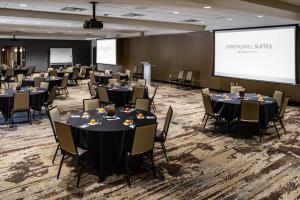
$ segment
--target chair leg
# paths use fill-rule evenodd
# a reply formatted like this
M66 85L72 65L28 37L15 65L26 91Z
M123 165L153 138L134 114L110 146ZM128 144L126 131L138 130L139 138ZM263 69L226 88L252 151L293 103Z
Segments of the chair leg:
M58 144L53 158L52 163L53 165L58 151L59 149L59 144Z
M257 130L259 134L260 140L261 143L262 135L262 134L260 130L260 126L258 122Z
M282 119L279 119L279 121L281 125L281 126L283 129L286 135L287 133L285 127L283 123Z
M79 186L80 179L83 167L80 162L78 158L78 164L80 167L80 169L78 175L76 187L78 188Z
M205 129L209 116L207 115L206 119L204 124L203 131L205 131Z
M280 135L278 130L277 127L276 123L277 122L273 121L274 126L276 131L279 138L280 140Z
M240 121L238 121L237 126L237 135L239 141L240 138Z
M161 142L162 149L163 151L168 164L169 164L169 160L167 155L165 146L163 142Z
M153 152L151 152L150 157L150 158L152 165L152 170L154 178L156 179L156 172L154 162L153 156Z
M207 115L205 114L202 120L202 124L206 118Z
M59 169L57 176L57 180L59 177L60 173L64 159L65 155L63 154L60 164Z

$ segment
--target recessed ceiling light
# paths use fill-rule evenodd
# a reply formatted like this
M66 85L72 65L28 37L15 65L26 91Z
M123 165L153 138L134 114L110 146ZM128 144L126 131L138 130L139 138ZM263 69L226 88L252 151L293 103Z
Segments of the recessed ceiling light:
M19 4L20 7L27 7L29 5L25 4Z
M202 8L207 9L211 9L211 6L205 6Z
M265 16L261 15L256 16L259 18L263 18Z
M206 22L204 21L199 22L202 24L203 24Z
M174 11L173 14L180 14L180 12L178 11Z
M234 19L231 18L227 18L227 21L232 21Z

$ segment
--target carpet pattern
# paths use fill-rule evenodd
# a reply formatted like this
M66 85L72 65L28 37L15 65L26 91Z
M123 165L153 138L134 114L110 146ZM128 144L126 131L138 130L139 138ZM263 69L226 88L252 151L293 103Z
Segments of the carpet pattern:
M51 162L56 146L49 121L46 116L39 117L33 121L32 125L21 123L14 127L0 125L0 199L142 199L271 199L300 199L300 108L294 107L289 107L284 121L286 125L287 132L286 136L281 129L281 139L278 139L274 129L268 130L268 134L264 136L261 142L246 136L238 141L234 131L230 133L219 129L213 134L211 130L203 131L201 122L204 112L200 90L185 91L172 88L166 84L160 84L156 97L157 113L159 128L162 128L164 119L169 105L173 107L174 113L167 140L166 145L170 163L167 163L161 150L155 150L155 160L157 175L157 179L153 179L151 171L142 169L132 177L132 188L128 187L123 175L114 175L110 177L103 183L98 183L96 176L84 171L82 177L79 188L75 187L77 174L72 161L67 160L63 166L60 178L56 179L59 163L61 156L59 152L54 165ZM64 119L82 109L82 99L89 98L88 88L85 81L82 85L69 88L70 97L62 100L58 99L54 102L59 108ZM211 123L206 129L212 129ZM154 89L149 89L151 94Z

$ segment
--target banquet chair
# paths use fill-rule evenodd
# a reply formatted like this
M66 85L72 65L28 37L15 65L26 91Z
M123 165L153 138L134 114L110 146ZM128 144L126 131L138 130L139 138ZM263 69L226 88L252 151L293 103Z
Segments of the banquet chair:
M151 102L151 106L155 114L156 110L156 106L154 102L154 99L158 88L158 84L155 84L155 87L152 97L150 98Z
M49 72L55 69L51 67L50 67L47 69L48 74L49 73L51 73Z
M118 79L109 79L108 82L109 85L113 84L117 84L118 83Z
M157 128L157 123L149 125L141 126L136 126L134 131L134 135L132 147L125 155L125 167L126 173L125 178L127 182L129 187L131 187L131 179L129 171L129 163L131 159L147 156L150 160L152 165L152 167L151 167L154 178L156 178L156 175L154 161L153 157L154 141L155 135Z
M102 86L98 86L97 90L100 103L105 105L110 104L110 102L108 92L106 87Z
M217 125L219 125L219 121L221 120L221 117L219 113L215 113L213 110L213 107L210 95L209 95L202 93L203 102L205 110L205 113L203 121L204 122L203 131L205 131L205 129L208 119L211 119L215 120L213 131L214 134Z
M71 127L67 124L56 121L55 120L55 125L57 133L58 139L59 144L62 155L62 157L59 168L57 176L57 180L59 178L60 172L62 167L63 161L69 157L74 157L77 161L77 166L81 168L80 169L78 175L76 187L79 187L79 184L82 171L84 166L83 163L83 159L84 155L86 155L88 151L79 147L76 146L74 142Z
M208 88L205 88L201 89L202 94L210 95L210 89Z
M259 101L243 100L241 102L241 109L239 119L238 117L237 130L238 134L237 135L239 139L240 137L240 124L242 123L253 124L257 126L257 132L259 133L260 139L260 143L262 136L260 130L260 108L259 110L260 105Z
M56 70L52 70L49 72L49 76L51 77L55 76L53 77L57 77L57 71Z
M111 70L104 70L104 73L110 75L111 74Z
M287 108L290 97L286 97L285 99L284 97L283 103L281 105L280 109L279 114L274 117L273 120L272 120L277 133L279 138L280 138L280 135L278 130L276 122L277 124L279 121L279 123L281 127L284 131L285 134L287 134L283 121L284 116Z
M173 83L175 84L178 89L179 87L179 83L184 80L184 71L182 70L178 72L177 78L171 79L171 88Z
M231 86L230 89L230 93L238 94L241 90L244 90L243 86Z
M97 84L94 72L92 71L91 70L89 74L90 78L90 79L93 85L97 85Z
M15 92L13 96L13 107L11 111L11 123L13 126L13 117L15 113L23 112L27 112L27 119L29 123L30 121L30 96L29 92Z
M64 92L67 98L69 93L68 90L68 88L67 90L69 76L68 75L64 75L64 77L63 77L61 85L58 87L57 88L58 93L61 99L61 95L63 91Z
M133 87L133 92L130 104L132 105L136 105L135 104L137 98L143 98L144 96L144 87L136 86L138 87Z
M86 75L86 67L82 66L81 68L80 66L80 70L78 74L78 82L79 80L82 85L82 80L85 79Z
M36 88L40 87L42 81L43 83L45 80L45 78L41 77L35 77L34 80L34 87L38 87Z
M100 108L100 103L99 99L83 99L83 109L84 111L97 110L95 109Z
M52 164L54 163L57 153L59 149L59 146L57 133L55 125L55 121L60 122L62 122L61 116L57 107L56 106L47 111L48 117L49 118L53 133L54 138L57 144L57 146L54 156L52 160Z
M171 106L170 106L167 113L164 123L163 130L161 131L157 131L155 137L155 142L161 144L161 148L159 149L162 149L164 154L168 164L169 162L169 160L166 151L165 145L164 145L166 141L167 136L169 128L173 113L173 110Z
M16 82L9 82L8 85L8 89L12 89L17 87L22 85L20 84L22 83Z
M186 75L183 81L179 80L179 84L180 83L183 85L184 89L192 89L192 84L193 72L191 71L187 71Z
M97 96L95 88L91 81L89 81L88 84L90 94L92 99L96 98Z
M53 86L51 89L49 96L47 100L43 105L44 106L46 111L48 111L48 110L53 108L54 99L56 98L56 94L57 86Z
M6 87L5 83L7 83L8 86L7 86L9 89L9 83L15 80L13 80L13 79L15 75L14 73L14 69L10 68L7 68L6 74L4 78L4 82L3 80L4 84L5 88Z
M24 75L22 74L17 74L17 82L23 83L22 82L24 79Z
M78 69L74 69L72 75L69 79L70 84L72 84L77 85L78 83L78 78L79 70Z
M131 71L127 69L126 68L125 73L128 77L129 79L131 76Z
M43 88L47 90L49 89L49 82L46 82L44 81L40 83L40 88Z
M151 99L150 101L150 99L138 98L137 97L135 104L135 109L146 111L150 112Z
M27 76L31 76L34 72L35 66L30 66L28 67Z
M144 79L138 79L137 81L137 85L142 86L146 86L146 80Z
M120 82L121 81L121 77L120 74L114 73L112 75L112 80L115 79L118 81L116 82Z
M273 96L273 97L276 101L279 108L280 108L284 97L284 92L283 91L275 90Z

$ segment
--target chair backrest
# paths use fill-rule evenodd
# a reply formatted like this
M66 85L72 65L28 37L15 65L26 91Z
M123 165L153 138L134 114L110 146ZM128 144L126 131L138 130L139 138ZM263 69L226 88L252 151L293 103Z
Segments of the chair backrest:
M13 77L14 75L14 69L12 68L7 68L6 76L9 77Z
M32 75L34 71L35 67L36 66L29 66L28 68L27 75Z
M135 87L134 86L133 91L131 102L134 103L135 103L137 98L143 98L144 96L144 87Z
M137 85L142 86L146 86L146 80L144 79L138 79L137 81Z
M62 80L61 86L62 88L66 88L68 84L69 75L64 75L63 79Z
M171 106L170 106L167 113L164 124L163 131L164 135L164 139L166 139L168 132L169 128L173 113L173 110Z
M282 104L281 105L280 111L279 114L279 118L283 118L287 108L290 97L285 97Z
M260 107L259 101L255 101L243 100L241 102L241 107L240 120L244 121L253 122L259 122L259 105Z
M208 88L204 88L201 90L202 94L210 95L210 89Z
M84 99L83 102L83 110L86 111L94 110L98 108L100 108L100 103L99 99Z
M73 71L73 67L71 66L72 67L67 67L66 72L72 73Z
M284 93L285 92L281 91L275 90L273 96L273 97L276 101L278 106L281 107L282 101L283 101Z
M158 84L155 84L155 88L153 94L151 98L151 99L153 102L158 88Z
M92 71L89 72L90 79L92 83L93 84L97 84L94 72Z
M72 79L77 79L78 78L79 70L80 69L75 69L73 70Z
M244 89L243 86L231 86L230 88L230 92L233 93L237 94L242 90Z
M129 78L131 75L131 71L127 69L126 69L125 73Z
M154 145L154 138L156 133L157 125L158 124L150 124L152 125L140 126L135 128L135 132L133 142L131 153L131 155L137 155L152 151L153 151Z
M137 67L137 73L139 74L143 74L144 68L143 64L139 64Z
M49 76L52 76L57 77L57 71L56 70L52 70L49 72Z
M112 75L112 79L116 79L118 83L119 82L120 82L121 77L120 74L115 73L113 74Z
M8 85L8 89L12 89L17 87L22 85L20 84L22 83L16 82L9 82Z
M91 81L89 82L88 83L89 91L92 99L96 94L96 91L94 87L94 86Z
M183 80L184 76L184 71L179 71L178 74L177 79L182 80Z
M22 82L24 78L24 75L22 74L17 74L17 80L18 82Z
M51 67L50 67L46 70L49 72L55 69Z
M57 107L55 107L53 108L48 111L48 115L50 122L53 132L54 136L56 141L58 141L57 133L55 123L55 121L60 122L62 121L61 118L59 111Z
M40 88L43 88L47 90L49 89L49 82L41 82L40 84Z
M108 84L117 84L118 82L118 80L116 79L109 79L108 82Z
M137 73L137 71L138 67L136 66L133 67L133 72L136 73Z
M76 155L76 154L78 155L77 149L74 143L73 137L72 134L71 127L68 125L67 124L56 121L55 120L55 125L58 138L59 145L62 151L66 152L70 154Z
M18 93L14 93L13 100L13 111L21 111L30 109L30 96L29 92L16 92Z
M107 103L109 102L109 98L107 90L107 88L103 86L99 86L97 89L98 91L98 95L100 102L107 102Z
M107 74L111 74L111 70L104 70L104 73Z
M214 115L212 103L210 95L209 95L202 93L204 107L207 114Z
M135 104L135 109L143 110L146 111L150 111L150 106L151 100L149 99L137 98Z
M45 78L41 77L35 77L34 80L34 87L40 87L41 83L41 82L45 81Z
M56 94L57 86L53 86L51 89L49 97L47 103L48 105L53 103L55 98L56 98Z
M192 71L188 71L185 78L185 81L192 81L193 72Z

